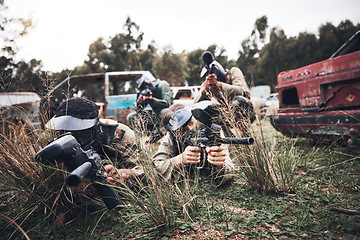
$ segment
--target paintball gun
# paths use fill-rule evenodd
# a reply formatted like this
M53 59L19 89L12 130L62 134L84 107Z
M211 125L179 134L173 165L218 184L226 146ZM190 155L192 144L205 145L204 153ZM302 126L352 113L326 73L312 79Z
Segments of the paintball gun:
M107 185L105 170L103 168L106 164L104 160L102 160L99 154L92 148L90 148L86 151L82 149L76 138L69 133L65 133L56 138L36 154L35 159L40 162L46 164L64 163L66 169L71 172L66 179L66 183L69 187L74 188L80 184L81 180L85 177L89 177L94 187L109 210L120 205L124 205L117 193Z
M146 88L144 89L139 92L139 96L147 96L147 97L151 95L152 93L152 91L150 89Z
M254 143L254 139L250 137L246 138L224 138L220 136L221 130L221 126L217 122L219 113L218 106L220 104L210 101L204 101L194 104L191 110L192 114L196 119L202 123L200 130L196 137L191 137L190 140L185 144L193 146L197 146L203 149L207 147L216 146L223 144L236 144L251 145ZM204 167L206 163L206 156L204 153L202 156L202 160L198 168L200 169Z
M185 144L188 146L197 146L203 149L207 147L215 146L219 146L222 144L236 144L251 145L254 143L254 139L250 137L246 138L234 138L222 137L220 136L221 128L220 126L216 124L212 124L210 127L203 124L201 127L199 132L196 137L191 137ZM207 157L205 151L202 151L201 161L198 167L198 169L205 167L207 160L206 162Z

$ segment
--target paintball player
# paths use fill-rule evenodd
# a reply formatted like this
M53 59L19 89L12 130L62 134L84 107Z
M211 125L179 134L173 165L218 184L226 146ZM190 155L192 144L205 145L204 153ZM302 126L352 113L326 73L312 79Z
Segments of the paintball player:
M135 136L133 131L128 127L115 121L106 119L99 119L98 106L93 102L83 98L72 98L60 103L55 115L45 126L49 129L59 131L59 133L71 132L84 150L91 147L104 159L110 158L113 164L105 165L105 170L108 174L107 181L114 181L112 175L116 175L116 167L121 177L125 180L132 179L143 174L143 168L136 163L137 155L137 147L135 143Z
M211 100L212 97L219 98L225 94L229 97L232 98L236 96L242 96L250 99L249 89L242 74L241 70L237 68L233 68L226 72L225 71L221 64L216 61L213 56L210 52L207 51L202 54L203 62L200 74L201 78L205 78L205 81L202 83L199 95L194 98L194 103L204 100Z
M135 106L136 111L131 113L127 117L127 121L130 126L136 127L135 123L139 118L143 118L145 117L144 121L147 121L146 125L146 130L151 134L150 143L153 143L159 140L163 135L160 129L160 121L164 113L173 102L172 92L168 83L164 80L155 79L152 75L150 76L145 74L137 78L136 82L138 93L137 100ZM150 105L154 114L149 114L149 111L145 110L148 103Z
M162 119L162 124L167 128L167 133L163 139L157 151L152 158L155 167L162 176L167 180L174 178L178 178L180 175L180 168L183 167L188 170L201 163L201 153L202 149L200 147L189 145L189 140L196 132L201 123L192 116L192 112L182 104L174 104L165 112ZM227 173L235 167L230 157L228 149L226 145L221 145L217 146L206 147L207 159L207 163L205 167L201 168L201 172L211 175L211 179L215 181L215 186L219 186L233 178Z
M228 109L234 108L236 115L236 122L244 122L240 120L245 119L252 123L255 119L255 115L253 106L250 100L250 93L244 77L240 69L236 67L234 67L229 70L225 71L221 64L216 61L210 52L207 51L202 54L203 62L200 76L205 79L201 86L199 93L194 99L194 103L206 100L210 100L218 102ZM248 130L244 129L242 130L246 132Z

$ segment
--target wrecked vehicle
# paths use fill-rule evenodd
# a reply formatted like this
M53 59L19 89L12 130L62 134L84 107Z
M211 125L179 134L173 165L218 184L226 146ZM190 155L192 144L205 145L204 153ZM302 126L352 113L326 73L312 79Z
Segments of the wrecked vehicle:
M150 79L154 78L152 74L148 71L120 71L118 72L114 72L98 73L73 76L68 77L61 82L50 91L48 95L50 110L53 114L58 105L66 98L77 97L82 97L95 102L99 108L99 114L101 118L107 118L115 120L119 122L126 123L126 116L133 110L133 106L136 100L137 95L136 90L136 84L135 79L140 76L145 75L149 76Z
M278 75L276 89L278 93L279 101L279 109L277 113L270 116L271 122L276 130L287 136L296 137L296 136L327 140L331 139L344 138L352 142L358 141L360 128L360 30L354 35L328 59L293 70L282 72Z
M190 108L193 104L194 98L198 93L199 95L200 87L202 86L184 86L182 87L170 87L171 90L173 94L173 98L174 100L173 104L182 104Z
M40 128L40 105L41 99L39 95L33 92L2 92L0 95L0 114L2 121L6 120L17 124L20 122L24 124L28 127L32 127L36 129Z
M276 114L279 108L279 106L278 93L271 93L268 98L266 98L265 102L265 106L266 116L269 116L273 114Z

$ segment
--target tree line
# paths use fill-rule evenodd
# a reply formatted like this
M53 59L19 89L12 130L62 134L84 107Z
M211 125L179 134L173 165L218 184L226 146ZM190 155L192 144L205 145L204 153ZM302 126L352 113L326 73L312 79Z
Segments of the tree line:
M211 45L206 49L199 49L189 52L174 53L170 46L159 50L154 40L145 48L141 48L144 34L138 25L128 17L124 24L123 31L108 39L100 38L90 44L87 57L83 64L72 69L65 69L56 73L48 73L42 70L42 61L34 59L28 62L22 61L15 62L15 56L17 51L16 40L28 32L31 27L31 20L17 19L11 19L4 17L0 17L0 36L5 44L1 50L3 54L0 58L0 92L25 91L32 91L43 95L56 84L70 75L77 75L115 71L127 71L144 70L152 72L159 79L167 80L171 86L198 85L202 82L199 75L202 53L207 50L212 52L217 60L226 68L237 66L243 71L249 86L262 85L270 85L273 90L277 83L277 75L282 71L293 69L327 59L360 28L360 24L354 24L349 20L343 20L337 27L329 22L320 26L317 34L305 32L301 32L297 37L287 37L283 29L268 26L268 20L266 16L262 16L255 21L253 31L239 44L240 48L237 59L229 59L225 50L216 45ZM11 23L18 25L19 31L9 36ZM6 7L0 3L0 11L5 11Z

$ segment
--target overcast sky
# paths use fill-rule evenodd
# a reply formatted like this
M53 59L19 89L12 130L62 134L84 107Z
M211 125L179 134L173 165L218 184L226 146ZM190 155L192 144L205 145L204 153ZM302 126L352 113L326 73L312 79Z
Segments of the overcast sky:
M348 19L355 24L360 23L360 0L300 0L296 1L286 0L209 0L205 1L195 0L184 0L178 1L168 0L29 0L5 0L5 4L9 7L6 14L15 17L32 18L36 26L25 39L20 42L21 50L17 56L28 62L32 57L42 61L45 70L56 72L67 68L71 69L81 64L86 59L89 45L99 37L108 39L116 34L123 32L123 26L128 15L139 27L144 34L143 49L153 40L157 43L160 49L170 45L174 52L189 51L200 48L207 48L210 44L215 44L226 49L228 56L233 59L237 58L241 42L251 34L256 19L264 15L268 17L269 28L278 27L284 30L287 36L297 36L299 32L318 33L318 28L323 24L330 22L336 26L343 20Z

